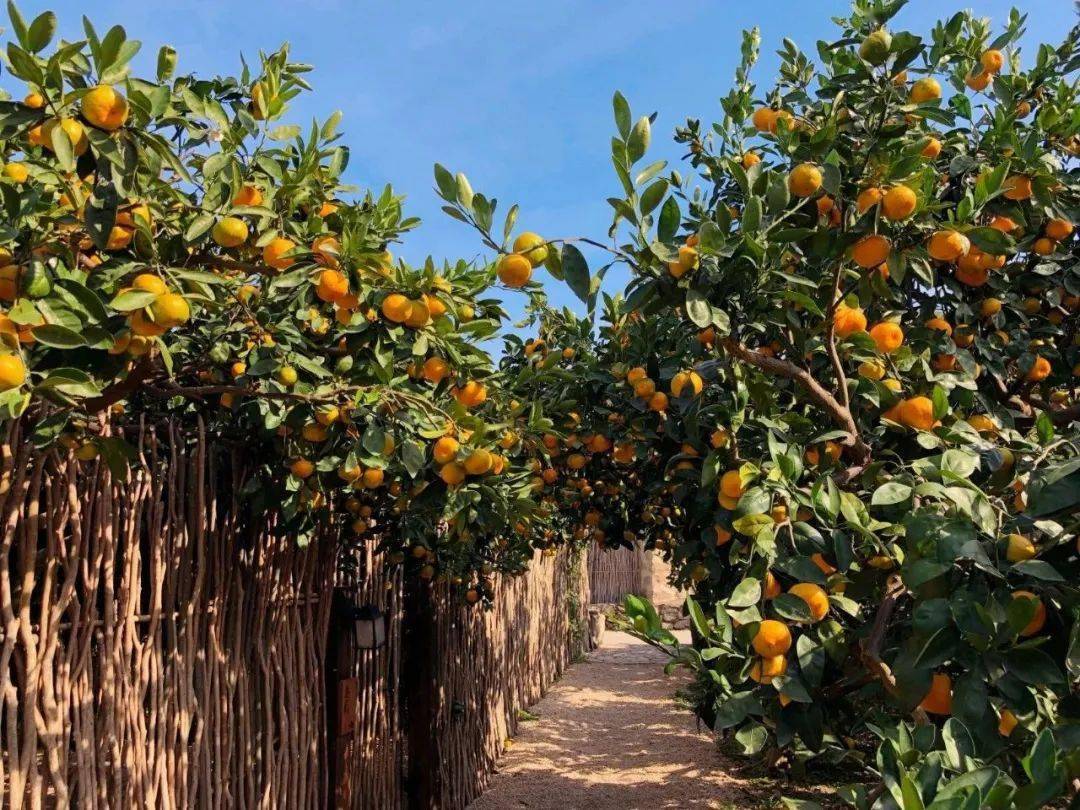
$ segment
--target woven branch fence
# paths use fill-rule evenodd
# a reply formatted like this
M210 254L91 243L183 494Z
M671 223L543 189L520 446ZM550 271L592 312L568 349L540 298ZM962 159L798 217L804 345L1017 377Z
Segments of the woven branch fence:
M644 578L645 560L647 552L638 544L631 548L621 547L614 550L606 550L592 543L588 551L588 576L592 601L599 604L610 604L621 603L624 597L629 594L644 596L650 595Z
M388 574L371 549L338 549L332 525L305 550L275 533L273 515L252 526L238 500L248 473L245 456L208 438L201 426L168 422L131 431L124 437L138 449L138 459L123 478L114 477L103 462L76 462L68 452L34 450L19 422L10 426L0 457L0 796L3 808L394 808L402 806L407 763L399 690L402 626L400 575ZM588 603L587 583L566 551L538 561L525 577L501 581L492 611L465 610L437 591L441 682L433 726L446 736L442 808L462 807L482 790L504 740L514 729L517 711L537 699L585 642L574 618L576 606ZM378 605L387 617L388 643L381 650L358 650L334 613L339 601Z

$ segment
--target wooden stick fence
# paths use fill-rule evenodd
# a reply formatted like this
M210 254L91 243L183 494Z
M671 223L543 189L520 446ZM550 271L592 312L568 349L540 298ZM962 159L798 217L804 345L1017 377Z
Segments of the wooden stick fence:
M247 474L244 458L208 438L202 424L169 423L132 430L126 437L138 450L138 460L123 478L114 477L103 462L77 462L67 451L35 451L19 423L10 424L0 457L0 802L4 808L393 808L402 806L406 761L398 684L401 673L402 583L369 548L340 550L331 524L305 549L274 533L274 516L251 526L238 500ZM462 807L482 790L505 739L515 729L517 712L539 697L586 642L571 614L588 603L587 581L564 550L552 558L539 559L526 576L500 582L492 611L467 610L437 589L439 693L431 727L446 735L445 760L422 765L443 769L443 808ZM387 616L388 644L380 650L359 651L334 617L335 600L378 605Z
M588 551L588 577L593 602L601 604L621 603L627 594L647 595L643 581L645 557L646 553L638 544L633 548L620 548L616 550L605 550L595 545L590 545Z

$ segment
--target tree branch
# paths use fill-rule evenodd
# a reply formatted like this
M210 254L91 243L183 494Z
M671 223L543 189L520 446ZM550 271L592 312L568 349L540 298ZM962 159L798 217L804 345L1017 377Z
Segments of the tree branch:
M849 480L863 470L870 460L870 448L862 439L849 407L845 407L806 370L788 361L766 355L760 352L750 349L733 338L726 338L722 345L729 354L746 363L799 383L806 391L813 402L828 413L833 421L849 435L841 442L852 450L854 466L858 471L846 478Z

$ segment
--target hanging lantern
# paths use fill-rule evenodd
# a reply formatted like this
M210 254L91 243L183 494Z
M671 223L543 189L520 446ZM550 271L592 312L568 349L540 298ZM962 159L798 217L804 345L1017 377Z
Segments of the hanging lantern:
M354 623L354 629L356 644L359 649L374 650L382 648L386 643L386 623L384 614L374 605L369 604L352 608L351 617Z

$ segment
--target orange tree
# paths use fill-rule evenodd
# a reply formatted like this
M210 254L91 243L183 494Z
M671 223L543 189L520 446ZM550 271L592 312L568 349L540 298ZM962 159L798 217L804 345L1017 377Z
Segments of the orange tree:
M547 426L540 415L514 405L481 343L499 330L504 312L488 293L496 268L459 262L411 267L391 256L389 246L418 222L403 217L401 200L388 188L378 194L353 190L341 180L350 155L337 132L340 114L306 130L281 121L291 99L307 88L308 66L291 61L287 49L260 56L259 66L232 77L173 76L178 57L168 46L159 50L155 78L134 77L129 66L140 46L116 26L101 36L87 20L83 41L61 42L48 54L57 21L50 11L27 23L11 5L12 40L6 50L8 73L25 85L0 102L0 187L6 219L0 233L0 407L6 420L21 418L41 447L59 442L87 464L103 461L120 473L134 450L123 440L124 425L165 415L203 419L212 436L244 442L258 471L245 490L253 513L279 507L282 529L304 543L318 521L337 520L356 541L375 542L420 578L452 578L470 603L484 599L496 571L523 572L543 520L531 491L527 436ZM512 420L522 438L507 442L502 434Z
M698 672L694 695L702 714L748 753L801 764L811 757L860 762L883 777L877 789L851 789L854 804L917 807L950 801L1036 806L1062 794L1080 771L1075 683L1080 674L1076 538L1080 526L1079 275L1073 229L1078 203L1077 29L1057 48L1041 45L1024 71L1017 45L1025 19L1016 12L996 38L987 22L961 12L924 37L887 28L901 2L856 2L836 41L817 45L817 63L785 39L778 84L761 92L749 79L759 48L757 32L745 33L735 87L721 100L725 119L709 127L691 119L675 131L691 168L685 173L645 161L654 115L636 119L617 93L612 158L624 195L609 200L615 215L607 250L634 272L626 294L607 299L594 346L538 395L550 410L570 401L588 436L584 451L550 442L563 468L579 467L592 499L612 499L604 509L569 500L570 520L608 545L640 536L671 559L674 581L693 589L694 646L678 645L640 599L627 603L637 631ZM548 261L592 306L597 287L574 244L552 240ZM550 314L539 324L545 348L556 346L567 319ZM860 740L870 731L882 739L876 759L868 759ZM486 239L511 264L514 246L502 244L480 223Z

